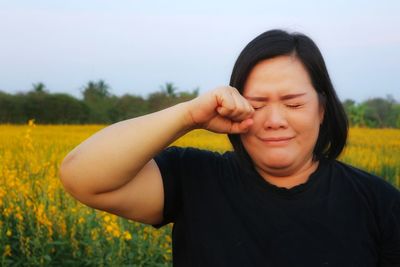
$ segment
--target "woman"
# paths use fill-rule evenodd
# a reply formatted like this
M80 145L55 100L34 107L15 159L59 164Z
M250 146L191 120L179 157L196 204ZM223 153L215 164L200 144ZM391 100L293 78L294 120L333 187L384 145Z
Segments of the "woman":
M234 67L229 86L221 86L194 99L152 114L119 122L103 129L85 141L68 154L61 166L60 175L66 190L77 199L89 206L158 228L173 221L173 266L400 266L400 192L382 179L335 160L345 146L348 128L346 116L333 88L321 54L312 40L303 34L292 34L279 30L272 30L262 34L249 43L241 53ZM222 154L193 148L166 147L179 137L197 128L228 134L235 151Z

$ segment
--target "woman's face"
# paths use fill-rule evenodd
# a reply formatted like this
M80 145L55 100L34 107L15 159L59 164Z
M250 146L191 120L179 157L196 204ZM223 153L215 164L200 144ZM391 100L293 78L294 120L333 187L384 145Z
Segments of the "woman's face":
M251 70L244 86L243 95L255 109L253 118L254 122L247 133L241 135L241 140L245 148L255 164L256 169L275 176L286 176L300 171L305 164L311 161L314 147L318 137L319 127L322 122L324 112L318 101L318 97L307 72L300 61L294 56L279 56L274 58L261 61Z

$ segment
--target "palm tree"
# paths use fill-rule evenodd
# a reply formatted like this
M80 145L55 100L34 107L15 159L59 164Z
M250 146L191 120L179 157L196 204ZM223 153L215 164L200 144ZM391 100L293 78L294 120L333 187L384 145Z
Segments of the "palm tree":
M39 93L44 93L46 88L45 84L41 82L33 84L32 85L32 91Z
M172 98L176 97L176 91L178 90L177 86L176 88L172 82L166 82L164 86L161 86L162 93L163 91L167 96Z
M100 99L108 98L111 95L109 91L110 90L110 86L103 80L96 81L98 82L89 81L83 91L83 95L85 100Z

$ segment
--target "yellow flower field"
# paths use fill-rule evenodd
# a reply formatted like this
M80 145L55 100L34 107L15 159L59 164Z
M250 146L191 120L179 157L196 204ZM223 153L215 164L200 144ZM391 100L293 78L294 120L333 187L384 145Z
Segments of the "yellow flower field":
M71 149L105 125L73 125L53 126L35 125L32 120L28 125L0 125L0 247L1 259L0 266L165 266L171 266L171 225L155 230L150 226L137 223L109 214L89 208L77 202L65 192L58 178L58 167L64 157ZM353 165L379 175L398 187L400 186L400 130L390 129L351 129L348 146L340 159ZM200 130L190 133L173 143L180 146L193 146L222 152L231 149L227 137Z

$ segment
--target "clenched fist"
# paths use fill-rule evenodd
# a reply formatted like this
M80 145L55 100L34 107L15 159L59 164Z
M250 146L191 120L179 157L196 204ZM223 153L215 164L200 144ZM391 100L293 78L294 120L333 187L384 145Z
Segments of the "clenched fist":
M240 94L236 88L229 86L222 86L208 92L192 100L187 102L188 114L193 128L200 128L209 130L218 133L225 133L229 134L242 133L246 132L253 123L252 117L254 110L247 100Z

